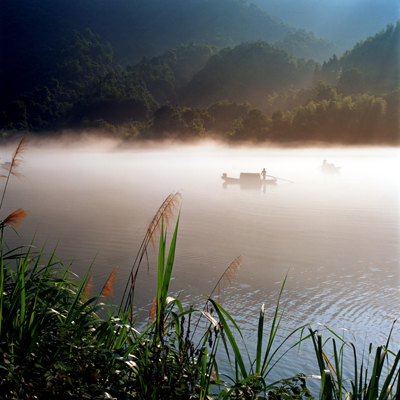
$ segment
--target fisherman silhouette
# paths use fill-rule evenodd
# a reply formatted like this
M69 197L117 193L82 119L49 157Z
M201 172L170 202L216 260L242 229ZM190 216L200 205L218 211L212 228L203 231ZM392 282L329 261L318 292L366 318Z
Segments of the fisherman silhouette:
M322 167L325 168L336 168L336 167L333 163L329 163L325 160L323 160L323 164Z
M266 179L266 171L264 167L261 173L264 180Z

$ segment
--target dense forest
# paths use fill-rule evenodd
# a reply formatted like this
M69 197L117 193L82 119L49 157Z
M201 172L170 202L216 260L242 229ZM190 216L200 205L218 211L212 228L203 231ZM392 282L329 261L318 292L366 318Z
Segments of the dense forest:
M297 29L245 0L176 0L172 2L128 0L98 0L95 7L91 0L66 2L50 0L5 1L1 31L1 81L2 89L0 124L3 138L9 138L21 131L52 136L66 129L75 131L94 130L128 140L169 139L189 140L208 137L237 142L250 140L260 142L324 141L329 142L399 144L400 75L399 66L400 22L390 25L339 55L335 44L303 29Z

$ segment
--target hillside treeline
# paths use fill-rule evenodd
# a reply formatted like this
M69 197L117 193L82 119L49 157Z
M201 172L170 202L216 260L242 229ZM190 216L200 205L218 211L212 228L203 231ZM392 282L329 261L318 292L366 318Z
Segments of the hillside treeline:
M194 108L163 106L156 111L151 122L131 124L123 132L126 138L133 138L147 140L168 139L191 140L209 137L234 143L243 142L267 142L282 143L302 141L311 141L352 144L399 144L399 125L400 89L384 97L366 94L361 94L354 96L345 96L337 93L336 89L319 82L311 92L304 105L299 106L290 111L276 111L269 118L259 109L251 107L248 103L238 104L234 102L222 101L213 104L206 108ZM98 124L110 132L118 133L118 128L107 125L102 121Z
M0 103L15 100L21 94L43 85L57 66L58 61L54 58L54 50L60 46L63 37L68 36L73 29L83 33L88 28L105 42L110 42L113 49L115 62L125 67L128 63L134 65L144 57L159 55L171 48L194 41L199 44L210 44L219 48L230 46L253 40L262 40L271 43L279 40L279 47L294 51L297 57L313 58L321 62L337 52L337 46L332 42L315 36L312 32L298 31L273 15L246 0L101 0L2 0L0 18Z
M235 141L239 140L272 141L311 140L353 143L397 143L399 138L399 72L397 60L400 32L400 22L361 42L340 57L334 56L321 64L311 59L297 58L291 53L262 41L253 41L221 49L210 44L199 45L194 42L172 48L157 57L143 57L140 62L123 67L116 63L113 46L108 42L103 42L88 29L82 32L74 31L63 40L58 48L53 49L53 69L46 78L45 83L9 102L1 109L0 124L4 135L12 135L13 131L53 132L69 128L78 130L95 128L130 138L157 139L169 137L190 138L209 136Z

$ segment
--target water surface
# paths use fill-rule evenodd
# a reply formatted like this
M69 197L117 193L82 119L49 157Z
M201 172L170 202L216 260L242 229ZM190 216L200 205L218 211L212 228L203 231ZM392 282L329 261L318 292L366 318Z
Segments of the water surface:
M105 281L115 266L120 266L113 300L117 303L125 286L126 280L144 234L146 225L169 193L178 191L183 195L176 258L171 286L172 293L180 296L185 305L203 306L204 295L209 294L224 271L236 257L243 254L243 263L234 285L223 289L220 301L235 317L241 326L250 349L254 350L256 324L261 303L265 303L268 316L272 315L283 280L288 275L282 300L285 310L282 335L305 323L322 323L336 329L345 328L344 335L363 346L364 342L383 343L394 319L399 317L398 307L400 298L399 255L400 204L399 199L399 150L387 148L313 149L230 149L211 145L198 147L174 147L131 151L74 149L70 150L29 148L26 157L27 164L23 170L27 183L12 178L1 215L23 206L30 216L18 231L27 244L36 232L35 244L40 247L45 243L50 253L57 244L57 253L62 260L78 259L71 268L81 277L92 263L96 293L100 291ZM155 293L156 271L156 254L151 250L149 254L150 270L144 265L139 276L136 303L146 317ZM276 184L246 190L237 185L224 186L221 176L224 172L233 177L239 177L240 172L260 172L265 167L268 174L281 178ZM319 169L324 158L341 167L340 174L326 175ZM305 369L316 364L311 356L301 357L300 366ZM290 363L283 366L281 372L301 372ZM17 239L7 232L7 240L11 243ZM397 328L395 341L397 348L400 342Z

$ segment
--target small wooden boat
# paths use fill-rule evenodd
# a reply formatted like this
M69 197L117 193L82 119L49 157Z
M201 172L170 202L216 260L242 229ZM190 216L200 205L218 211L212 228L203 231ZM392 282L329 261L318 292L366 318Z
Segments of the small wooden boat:
M340 166L336 167L333 163L329 163L325 161L327 160L323 160L323 163L320 168L323 172L332 173L339 173L341 168Z
M242 186L256 186L266 184L276 184L277 178L261 178L261 177L259 173L241 173L239 178L236 178L228 177L226 173L223 173L221 177L227 185L228 184L239 184Z

